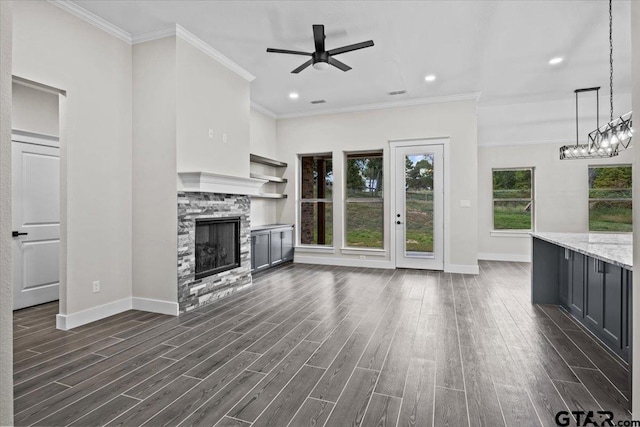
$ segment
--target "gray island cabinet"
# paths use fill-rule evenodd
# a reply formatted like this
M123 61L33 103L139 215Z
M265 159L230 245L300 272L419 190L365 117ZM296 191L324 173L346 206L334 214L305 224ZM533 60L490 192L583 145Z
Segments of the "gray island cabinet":
M291 224L270 224L251 228L251 272L255 273L293 260L294 252L294 226Z
M537 232L531 233L533 238L532 269L532 303L561 305L598 338L613 352L629 363L630 359L632 314L631 306L632 280L632 236L628 234L614 234L550 233Z

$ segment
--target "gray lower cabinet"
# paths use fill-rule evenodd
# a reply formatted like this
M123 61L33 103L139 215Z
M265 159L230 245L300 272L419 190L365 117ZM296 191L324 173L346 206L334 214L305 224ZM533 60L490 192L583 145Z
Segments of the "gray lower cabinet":
M292 225L270 225L256 230L252 230L251 234L252 244L252 272L260 271L293 260L294 252L294 246L293 242L294 234Z
M559 301L576 318L615 353L628 360L631 341L631 284L632 272L615 265L566 249L562 249L558 268L559 280Z
M252 244L252 254L251 258L252 262L252 271L257 271L270 267L270 233L262 231L263 232L252 232L251 236Z

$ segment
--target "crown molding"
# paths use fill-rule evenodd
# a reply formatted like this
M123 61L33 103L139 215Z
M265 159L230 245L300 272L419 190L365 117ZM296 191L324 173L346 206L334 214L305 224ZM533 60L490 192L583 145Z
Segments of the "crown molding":
M422 105L451 102L471 100L479 101L481 93L479 92L470 93L436 97L422 98L371 104L366 104L313 111L299 113L279 114L275 117L278 119L284 119L305 117L334 114L365 111L383 109Z
M173 36L178 37L186 41L196 48L201 51L246 80L252 82L256 77L217 50L178 24L174 26L171 26L149 32L138 34L132 36L132 44L136 44L155 40Z
M546 139L534 139L518 140L502 141L486 143L484 142L479 142L477 147L492 147L511 146L534 145L541 145L554 144L561 145L574 144L576 141L569 138L548 138Z
M47 0L52 4L79 18L92 25L104 31L129 44L132 44L132 39L131 34L117 26L96 15L68 0Z
M163 28L147 32L132 35L131 38L133 45L146 42L164 38L169 37L176 36L177 31L175 26L169 26Z
M243 68L199 38L178 24L168 27L144 33L133 35L100 17L68 0L47 0L52 4L60 8L94 26L106 32L131 45L163 38L173 36L179 37L188 42L193 46L214 59L249 82L254 80L256 77Z
M274 119L278 119L278 115L274 112L261 105L254 102L255 101L250 101L250 107L257 111Z
M178 24L176 24L176 36L180 37L189 43L214 59L249 82L253 81L256 77L227 57L193 34L188 31Z

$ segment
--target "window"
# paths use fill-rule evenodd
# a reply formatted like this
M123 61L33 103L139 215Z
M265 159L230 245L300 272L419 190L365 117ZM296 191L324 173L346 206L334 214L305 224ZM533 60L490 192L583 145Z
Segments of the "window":
M492 174L493 176L493 225L495 230L529 230L533 229L533 212L534 208L533 191L533 168L524 168L520 169L494 169Z
M629 164L624 166L591 166L588 171L589 187L589 231L632 232L632 168Z
M384 224L383 199L383 173L382 152L374 152L372 153L351 153L346 155L345 169L346 185L345 221L346 247L383 249L384 244L383 233Z
M332 195L333 175L331 154L323 154L319 155L305 155L300 157L301 163L300 226L300 244L305 245L322 245L331 246L333 242L332 237L332 228L333 210Z

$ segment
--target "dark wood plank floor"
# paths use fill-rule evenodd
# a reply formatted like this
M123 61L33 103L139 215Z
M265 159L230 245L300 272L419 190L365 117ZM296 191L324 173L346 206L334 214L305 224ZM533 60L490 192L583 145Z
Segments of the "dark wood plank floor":
M405 270L386 270L300 265L289 265L255 278L253 289L177 318L132 310L70 331L55 330L56 302L14 312L15 425L63 426L134 425L299 426L555 426L554 413L564 410L611 410L618 419L629 419L628 368L608 353L558 307L529 305L529 264L482 261L479 276Z

